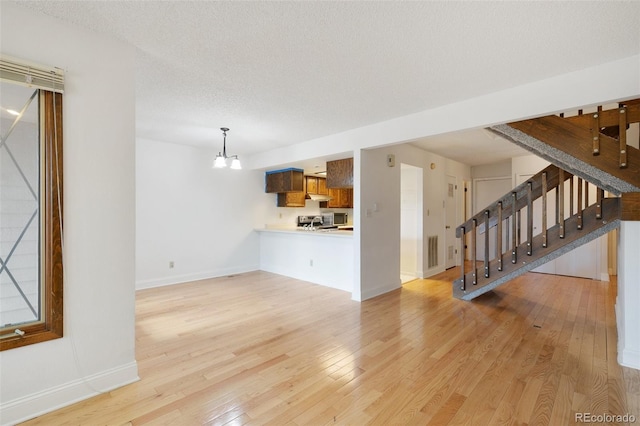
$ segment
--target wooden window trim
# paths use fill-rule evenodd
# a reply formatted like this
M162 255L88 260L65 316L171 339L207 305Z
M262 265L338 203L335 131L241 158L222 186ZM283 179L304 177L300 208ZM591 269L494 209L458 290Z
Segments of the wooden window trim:
M14 336L0 338L0 351L16 348L63 337L63 268L62 235L63 165L62 94L41 90L39 94L44 148L43 150L44 160L41 172L43 176L42 204L43 226L43 235L41 240L44 245L44 257L42 278L44 282L43 288L44 296L43 322L10 328L6 331ZM25 332L22 337L14 333L17 328Z

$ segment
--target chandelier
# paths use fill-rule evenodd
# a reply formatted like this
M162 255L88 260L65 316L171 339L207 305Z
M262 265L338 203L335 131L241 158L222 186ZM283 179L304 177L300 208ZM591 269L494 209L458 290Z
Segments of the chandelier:
M241 170L241 164L239 159L237 155L228 156L226 152L226 133L230 129L224 127L219 129L223 131L223 149L222 153L219 152L215 159L213 163L213 168L223 168L227 167L227 159L231 158L232 160L230 166L231 169Z

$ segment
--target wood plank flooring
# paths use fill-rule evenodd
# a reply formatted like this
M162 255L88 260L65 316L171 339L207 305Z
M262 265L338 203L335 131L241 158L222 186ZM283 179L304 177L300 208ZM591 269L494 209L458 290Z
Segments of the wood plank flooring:
M141 381L29 421L26 425L365 425L565 425L576 424L575 413L634 415L640 423L640 371L620 367L616 361L615 283L529 273L469 303L451 297L451 281L459 275L456 267L432 279L411 281L403 288L362 303L353 302L347 293L264 272L259 272L140 291L137 295L137 357Z

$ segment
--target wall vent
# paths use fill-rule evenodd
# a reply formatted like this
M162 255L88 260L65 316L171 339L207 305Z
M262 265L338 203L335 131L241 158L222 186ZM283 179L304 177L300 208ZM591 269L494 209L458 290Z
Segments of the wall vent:
M432 268L438 266L438 236L437 235L433 236L428 236L428 268Z

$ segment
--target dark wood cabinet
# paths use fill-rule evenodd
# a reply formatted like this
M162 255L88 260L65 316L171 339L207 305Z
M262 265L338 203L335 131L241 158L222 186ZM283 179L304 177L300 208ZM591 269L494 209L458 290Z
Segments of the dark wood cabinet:
M348 158L340 160L330 161L326 163L327 175L327 188L353 188L353 158Z
M270 193L304 192L304 177L303 170L299 169L289 168L290 169L285 169L267 172L265 176L265 192Z

